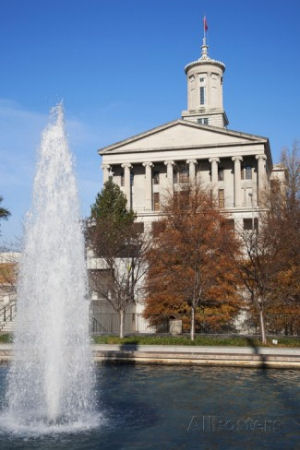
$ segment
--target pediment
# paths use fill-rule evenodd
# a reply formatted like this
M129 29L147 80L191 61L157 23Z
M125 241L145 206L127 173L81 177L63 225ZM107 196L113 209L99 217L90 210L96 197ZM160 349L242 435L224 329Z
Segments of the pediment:
M268 139L258 136L238 132L216 127L206 126L184 120L177 120L124 140L99 150L99 154L116 154L134 152L143 152L167 149L177 149L204 147L227 145L233 145L260 142L266 143Z

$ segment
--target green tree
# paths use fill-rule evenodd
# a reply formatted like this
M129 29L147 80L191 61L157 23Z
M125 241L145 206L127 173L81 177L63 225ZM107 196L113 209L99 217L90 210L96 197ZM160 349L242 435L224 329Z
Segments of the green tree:
M101 261L101 270L90 270L90 278L93 288L101 298L106 300L119 315L120 321L120 338L124 333L124 321L127 308L136 303L138 289L145 272L145 266L143 262L143 255L146 242L143 234L138 231L135 222L135 213L126 209L127 200L120 188L109 179L105 184L102 192L97 195L95 203L91 207L91 219L87 231L88 245L93 250L95 257Z
M10 214L10 212L6 209L0 206L0 219L7 219ZM3 199L2 195L1 197L0 195L0 204L2 203Z
M8 218L8 217L10 214L10 212L6 209L0 206L0 219L1 219L5 218L4 219ZM2 195L1 197L0 195L0 203L2 203L3 199Z
M109 179L104 185L103 190L99 193L97 195L95 202L91 207L91 218L98 220L103 220L108 219L116 226L120 226L120 227L131 224L133 223L135 216L134 211L128 211L126 207L127 201L126 197L119 187L119 186L114 183L110 177Z

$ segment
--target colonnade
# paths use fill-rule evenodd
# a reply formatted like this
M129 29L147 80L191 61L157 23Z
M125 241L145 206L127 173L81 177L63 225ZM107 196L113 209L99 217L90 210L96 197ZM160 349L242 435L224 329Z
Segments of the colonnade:
M240 207L242 203L241 174L243 156L233 156L232 158L234 169L233 168L234 178L234 207ZM153 207L152 204L152 171L155 164L151 161L147 161L142 163L145 169L145 210L151 211ZM259 192L265 188L265 183L266 175L265 164L266 156L262 154L254 155L257 160L257 185L258 201L259 199ZM212 157L208 159L211 166L211 175L212 191L215 198L217 198L218 182L218 175L220 160L218 157ZM120 164L124 171L124 192L127 198L129 208L131 208L131 178L130 180L132 164L130 163ZM178 161L172 160L166 160L164 163L166 167L166 174L169 192L173 192L174 188L173 175L174 177L174 167ZM188 159L186 162L189 168L189 180L192 184L196 179L196 169L198 161L195 159ZM112 170L112 166L108 164L102 164L103 174L103 184L108 180Z

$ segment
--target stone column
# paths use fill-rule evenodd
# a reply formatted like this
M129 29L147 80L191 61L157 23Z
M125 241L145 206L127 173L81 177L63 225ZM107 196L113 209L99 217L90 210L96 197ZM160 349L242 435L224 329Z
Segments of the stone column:
M213 198L216 199L217 199L218 177L218 164L220 161L220 159L216 157L212 157L214 158L210 158L209 161L211 164L211 178L212 188Z
M143 165L145 168L145 210L150 211L153 209L152 198L152 171L153 163L151 162L144 162Z
M259 204L262 199L262 195L261 194L265 187L266 172L265 167L265 160L267 159L265 155L256 155L255 157L257 160L257 204Z
M241 161L244 159L240 156L235 156L231 158L234 163L234 206L237 207L241 206Z
M111 167L109 164L102 164L101 169L102 167L103 173L103 184L108 181L110 175L110 171Z
M132 166L130 163L124 163L120 166L124 169L124 192L126 196L127 200L127 209L130 210L132 209L131 198L131 185L130 174L130 170Z
M171 161L165 161L164 164L165 164L167 168L167 172L168 188L170 192L170 194L172 194L174 189L173 180L173 171L174 161L170 160Z
M195 184L196 178L196 168L197 160L195 159L191 159L186 161L189 166L189 181L191 184Z

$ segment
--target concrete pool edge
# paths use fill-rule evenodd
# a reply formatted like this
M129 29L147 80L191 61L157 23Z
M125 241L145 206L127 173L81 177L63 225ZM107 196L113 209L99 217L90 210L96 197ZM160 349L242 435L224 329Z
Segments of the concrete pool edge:
M300 348L279 348L257 347L201 346L147 345L122 345L95 344L91 347L95 362L108 363L153 364L180 365L219 366L229 367L268 368L291 369L300 369ZM0 362L6 362L12 360L13 356L13 349L12 344L0 344Z

